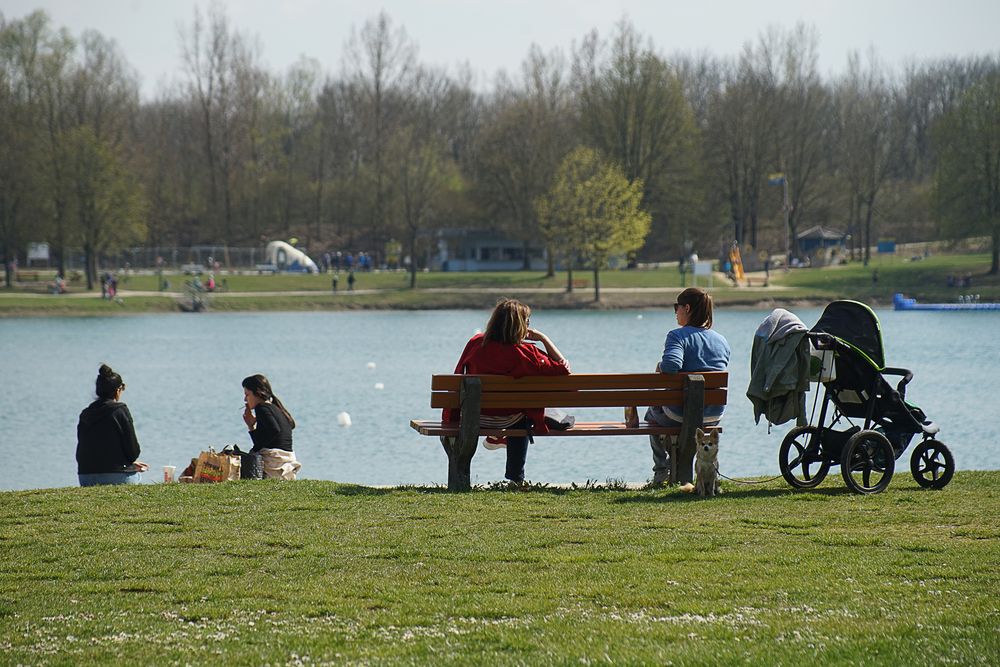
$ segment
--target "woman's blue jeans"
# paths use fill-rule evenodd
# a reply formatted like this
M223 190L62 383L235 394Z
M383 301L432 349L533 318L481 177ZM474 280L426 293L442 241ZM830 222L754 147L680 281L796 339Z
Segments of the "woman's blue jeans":
M79 482L81 487L101 485L141 484L141 473L137 472L113 472L111 473L102 473L78 474Z
M528 442L528 437L522 436L520 437L507 437L506 452L506 467L505 478L515 482L523 482L525 474L524 472Z

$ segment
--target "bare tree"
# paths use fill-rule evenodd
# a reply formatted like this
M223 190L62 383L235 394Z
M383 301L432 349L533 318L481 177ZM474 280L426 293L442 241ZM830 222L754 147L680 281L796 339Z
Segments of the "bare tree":
M237 236L234 214L238 207L239 182L249 179L252 192L261 179L259 173L248 179L243 172L250 166L259 166L262 162L257 134L262 118L261 102L269 79L259 66L259 44L232 29L221 5L211 4L206 22L197 9L191 29L181 32L182 51L188 80L188 93L200 112L200 133L208 181L208 220L213 230L228 247Z
M797 236L800 221L813 205L819 193L816 186L824 164L824 158L829 144L832 107L827 89L821 82L817 68L818 35L800 23L789 33L777 33L775 38L780 47L781 73L777 103L777 144L776 171L782 172L787 182L789 194L788 228L786 232L792 244L791 252L799 256Z
M458 179L458 171L449 154L447 136L442 127L443 108L447 101L451 83L443 73L421 68L415 71L409 87L409 98L403 122L397 127L388 145L387 155L391 157L392 168L387 173L393 184L394 202L405 234L410 261L410 287L415 288L418 265L418 238L441 205L445 190Z
M873 241L873 225L880 193L893 171L899 167L899 158L905 137L901 106L898 99L898 91L874 53L870 51L866 64L856 52L849 55L847 73L839 81L835 90L839 171L847 187L850 204L849 213L852 229L861 240L863 261L866 267L870 260L870 248Z
M566 63L560 51L544 54L538 46L533 46L522 66L522 77L517 83L499 79L488 122L481 133L478 141L476 168L483 195L489 210L523 241L523 268L530 268L530 244L537 239L538 219L534 203L549 187L560 162L571 147L573 112L566 74ZM552 249L548 251L550 276L554 273Z
M387 185L385 155L387 141L392 132L395 120L401 110L399 100L416 60L416 47L403 28L394 29L391 19L382 11L376 18L365 23L359 32L353 32L345 52L345 61L348 65L347 79L359 93L366 110L365 136L361 146L365 160L370 160L373 184L369 222L369 239L375 249L381 248L384 242L387 198Z
M667 64L629 22L622 20L609 40L601 40L596 32L589 34L574 53L573 76L580 113L580 128L583 137L621 167L629 181L641 180L644 185L644 205L653 215L652 231L646 249L663 251L673 238L683 240L689 228L703 224L703 182L697 160L699 138L692 111L684 97L680 81Z

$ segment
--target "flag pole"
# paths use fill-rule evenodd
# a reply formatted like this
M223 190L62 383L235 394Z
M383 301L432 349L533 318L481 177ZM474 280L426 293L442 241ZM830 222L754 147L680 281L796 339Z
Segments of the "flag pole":
M790 236L789 213L788 180L786 172L783 177L783 200L784 216L786 261L785 262L786 271L790 269L791 253L791 243Z

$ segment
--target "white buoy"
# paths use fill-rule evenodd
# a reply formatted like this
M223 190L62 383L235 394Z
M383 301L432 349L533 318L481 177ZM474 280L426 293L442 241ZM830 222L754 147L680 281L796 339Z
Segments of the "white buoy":
M349 427L352 425L351 416L346 412L341 412L337 414L337 421L339 426L344 427Z
M376 366L375 362L371 361L366 364L368 370L373 370L377 367Z
M374 384L374 388L377 390L382 390L384 389L384 385L382 382L378 382Z
M644 315L640 314L636 316L638 320L642 320Z

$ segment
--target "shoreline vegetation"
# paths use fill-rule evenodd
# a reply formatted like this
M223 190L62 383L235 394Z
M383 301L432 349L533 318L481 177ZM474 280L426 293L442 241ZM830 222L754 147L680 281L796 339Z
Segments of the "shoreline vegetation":
M593 273L574 271L574 291L567 293L565 272L550 278L539 272L449 273L421 273L416 290L405 287L410 275L404 272L358 273L357 290L346 290L346 275L341 272L338 291L333 293L330 274L305 275L299 274L263 275L223 272L216 278L223 290L199 295L207 304L207 312L251 312L448 309L489 309L501 295L521 298L537 309L655 309L667 307L678 290L691 283L691 276L682 276L675 267L601 272L601 301L594 301ZM982 301L1000 301L1000 278L986 274L991 261L988 254L952 255L913 259L897 257L876 258L867 268L858 263L822 268L748 274L749 285L733 286L721 272L713 275L710 288L717 307L763 309L779 306L798 307L820 305L839 298L850 298L878 306L889 305L896 291L923 301L954 302L963 294L978 294ZM180 304L191 300L184 286L193 276L165 274L168 290L157 291L158 277L147 272L119 274L119 298L108 301L71 283L67 294L48 294L48 286L55 274L50 270L27 271L34 280L17 284L13 289L0 288L0 317L45 316L102 316L149 313L180 312ZM948 276L971 276L972 284L967 287L948 287ZM699 277L698 286L709 287L708 277Z
M613 481L568 489L535 485L518 492L490 486L455 495L439 487L378 488L311 480L46 489L0 493L0 646L8 664L178 664L211 661L227 664L611 664L988 664L1000 651L1000 471L960 471L944 491L924 490L903 472L883 494L857 497L832 478L812 491L795 491L779 480L751 486L723 481L724 495L706 501L674 489L634 489ZM252 506L252 512L221 509Z

